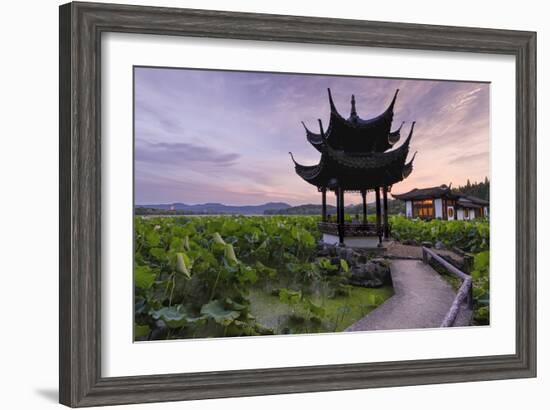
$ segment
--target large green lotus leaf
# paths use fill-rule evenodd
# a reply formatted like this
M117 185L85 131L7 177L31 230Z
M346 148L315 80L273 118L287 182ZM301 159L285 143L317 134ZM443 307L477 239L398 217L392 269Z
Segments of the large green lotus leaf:
M170 250L173 251L179 252L180 251L184 248L184 242L181 238L175 237L171 239L170 244Z
M180 305L174 305L176 306L164 307L158 310L151 312L152 317L157 320L161 319L165 322L168 327L173 328L179 328L188 323L196 322L201 317L192 317L184 306Z
M342 269L344 272L348 272L349 270L349 266L346 260L344 259L340 259L340 265Z
M182 238L186 236L193 236L196 232L195 228L192 223L189 223L183 226L176 226L172 229L172 233L177 236Z
M154 247L158 246L160 243L160 235L154 230L152 230L147 233L145 238L149 246Z
M291 237L294 239L299 240L301 236L301 231L298 227L294 226L291 229Z
M255 266L256 271L273 279L277 276L277 270L264 265L260 261L256 261Z
M322 257L324 258L318 258L318 263L321 268L328 271L333 271L337 269L339 268L336 265L332 264L330 260L327 258Z
M242 284L247 282L251 283L255 283L258 279L257 274L255 269L249 266L242 264L243 265L239 265L239 280Z
M159 247L153 247L155 248L151 248L150 253L153 256L158 260L161 260L165 258L166 256L166 252L163 248Z
M486 252L481 252L475 255L474 258L474 269L477 270L482 271L488 269L489 265L490 256L490 252L488 251L484 251Z
M266 249L268 245L269 239L270 238L266 238L256 249L256 251L258 251Z
M234 218L228 218L223 222L222 229L225 235L226 234L231 234L239 230L241 226Z
M203 305L201 309L201 314L208 317L212 318L216 322L224 326L227 326L237 318L239 317L240 313L234 310L226 310L222 301L218 300L213 300L207 304Z
M140 338L147 337L149 334L151 330L149 326L147 325L142 325L134 324L134 337L136 338Z
M190 270L191 262L188 256L184 253L181 252L176 254L176 271L179 273L184 275L189 279L191 278L191 274Z
M474 270L470 272L470 276L474 279L481 279L483 276L483 272L482 272L478 270Z
M313 247L315 244L315 239L313 235L311 233L304 229L302 229L300 239L301 244L304 246L309 247Z
M319 317L323 317L325 314L325 309L315 303L309 299L307 299L306 304L307 307L310 312L314 315Z
M136 265L134 271L134 278L135 286L142 289L149 289L155 281L157 275L150 267L142 265Z
M281 288L279 291L279 298L281 302L289 304L298 304L302 297L302 295L301 291L295 291L285 288Z

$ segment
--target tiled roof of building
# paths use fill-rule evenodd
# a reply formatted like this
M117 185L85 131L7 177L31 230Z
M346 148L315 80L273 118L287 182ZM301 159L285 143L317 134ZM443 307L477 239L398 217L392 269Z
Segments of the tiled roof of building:
M455 194L451 190L447 185L442 185L436 187L422 188L420 189L416 188L408 192L401 194L392 194L393 197L397 199L405 200L437 198L456 198Z

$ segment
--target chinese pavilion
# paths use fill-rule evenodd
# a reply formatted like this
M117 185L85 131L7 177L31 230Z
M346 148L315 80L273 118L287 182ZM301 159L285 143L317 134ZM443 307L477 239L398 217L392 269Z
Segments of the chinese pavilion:
M317 187L322 196L322 221L319 225L324 241L331 243L348 244L352 246L381 246L383 237L387 239L389 234L387 195L393 184L400 182L412 172L414 156L410 161L406 162L415 123L412 123L408 136L402 145L395 149L392 149L399 140L402 126L392 132L391 128L398 89L385 112L371 119L362 119L357 115L355 98L352 94L350 116L346 119L340 115L335 106L330 89L327 90L330 106L330 118L328 127L325 131L319 118L319 133L311 132L303 122L307 140L321 154L319 163L315 165L302 165L295 161L291 152L290 154L295 166L296 173L307 182ZM361 193L362 199L363 219L354 223L346 223L344 215L344 195L345 191ZM366 196L368 191L374 191L376 200L376 224L368 224ZM327 190L335 193L337 206L336 221L330 221L327 217L326 196Z

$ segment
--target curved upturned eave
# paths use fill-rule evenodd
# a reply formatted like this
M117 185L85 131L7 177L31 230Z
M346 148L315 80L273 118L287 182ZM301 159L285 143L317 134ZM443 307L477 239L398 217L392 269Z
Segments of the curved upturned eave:
M314 184L313 182L322 170L323 166L323 156L319 163L315 165L303 165L299 163L294 159L293 155L290 151L289 153L295 166L295 172L302 178L307 182Z
M340 115L340 114L337 110L334 102L332 97L331 90L330 88L327 88L329 100L331 115L331 117L334 116L344 121L346 120Z
M302 124L306 132L306 138L311 145L320 152L323 152L323 148L324 140L322 134L315 133L309 130L303 121Z
M319 141L311 139L310 138L308 135L307 139L308 141L318 152L323 153L324 151L324 146L325 146L323 141Z
M393 146L394 145L400 140L401 134L401 130L405 122L403 121L399 127L399 128L394 131L391 131L388 136L388 143Z
M412 173L413 169L413 163L417 153L416 151L413 155L413 156L410 161L406 163L403 169L403 179L405 179Z

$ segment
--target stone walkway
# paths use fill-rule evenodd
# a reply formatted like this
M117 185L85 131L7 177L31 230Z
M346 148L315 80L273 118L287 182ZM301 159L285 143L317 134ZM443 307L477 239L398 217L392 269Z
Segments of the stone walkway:
M401 260L397 259L392 261L391 269L394 289L395 294L371 313L349 327L345 331L385 330L396 329L429 328L439 328L454 299L456 294L452 287L436 272L429 266L418 260ZM464 326L468 324L471 313L464 304L453 326Z

